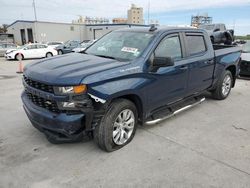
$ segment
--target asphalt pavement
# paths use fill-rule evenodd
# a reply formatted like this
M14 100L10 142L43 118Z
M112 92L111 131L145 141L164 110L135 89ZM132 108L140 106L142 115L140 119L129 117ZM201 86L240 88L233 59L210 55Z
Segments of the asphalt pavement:
M15 73L18 69L18 61L7 61L3 58L0 58L0 162L0 188L54 188L103 187L114 188L169 187L223 187L227 188L250 187L250 80L237 80L236 85L227 99L223 101L212 100L208 94L206 101L199 105L165 121L156 125L146 125L139 128L132 142L120 150L111 153L107 153L99 149L92 140L78 143L54 145L48 142L42 133L32 127L22 107L20 96L23 88L21 82L22 75ZM34 60L24 61L26 65Z

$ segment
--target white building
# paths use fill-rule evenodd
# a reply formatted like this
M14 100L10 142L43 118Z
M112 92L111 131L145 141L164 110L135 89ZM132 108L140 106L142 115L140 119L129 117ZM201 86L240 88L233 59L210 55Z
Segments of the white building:
M123 24L85 24L63 23L50 22L36 21L32 21L18 20L13 23L9 25L7 29L9 34L14 34L14 39L17 44L24 44L30 41L33 42L37 41L37 42L60 41L64 42L68 40L81 40L79 41L97 39L110 31L122 28L129 27L144 27L147 25Z

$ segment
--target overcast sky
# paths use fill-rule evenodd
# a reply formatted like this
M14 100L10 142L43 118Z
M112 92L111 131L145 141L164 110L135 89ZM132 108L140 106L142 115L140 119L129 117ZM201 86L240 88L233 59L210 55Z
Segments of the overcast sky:
M145 23L147 23L148 13L148 8L150 3L150 19L159 20L161 25L189 25L191 20L191 15L202 14L207 12L209 15L213 17L213 22L226 23L229 28L235 28L236 34L241 35L250 34L250 0L208 0L204 1L200 0L142 0L35 0L37 12L37 17L39 21L71 22L73 19L77 19L79 15L94 17L105 17L111 19L114 17L127 17L127 10L130 6L131 3L144 8L144 15ZM0 24L4 23L9 24L17 20L34 20L34 14L32 4L32 0L0 0Z

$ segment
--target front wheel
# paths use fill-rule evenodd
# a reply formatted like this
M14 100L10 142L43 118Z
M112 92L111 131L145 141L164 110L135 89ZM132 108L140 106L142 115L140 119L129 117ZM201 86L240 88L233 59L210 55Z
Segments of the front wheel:
M58 50L58 55L62 55L63 54L62 50Z
M94 139L100 148L104 150L109 152L114 151L121 148L129 143L133 138L135 134L137 126L138 115L137 110L135 106L131 101L124 99L118 99L113 102L109 106L107 111L99 124L94 131Z
M226 98L227 98L230 93L232 87L233 81L232 73L229 71L227 69L221 78L218 82L217 86L216 86L215 90L212 91L212 94L215 99L222 100Z

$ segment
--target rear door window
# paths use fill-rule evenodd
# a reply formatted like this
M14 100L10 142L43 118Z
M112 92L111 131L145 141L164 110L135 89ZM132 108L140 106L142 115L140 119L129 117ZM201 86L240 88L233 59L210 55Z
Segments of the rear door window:
M39 49L42 49L48 47L45 45L37 45L38 50Z
M189 56L192 56L201 54L207 51L205 42L204 37L203 35L191 35L187 34L186 37L187 45L187 49Z

